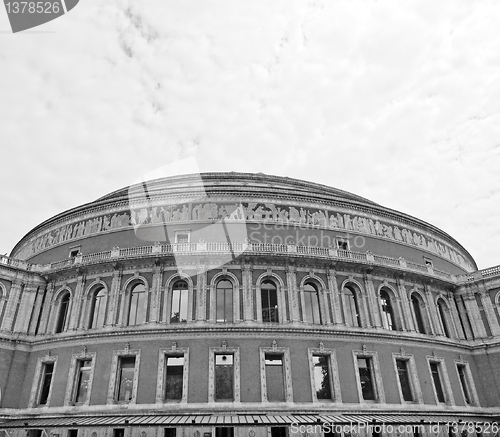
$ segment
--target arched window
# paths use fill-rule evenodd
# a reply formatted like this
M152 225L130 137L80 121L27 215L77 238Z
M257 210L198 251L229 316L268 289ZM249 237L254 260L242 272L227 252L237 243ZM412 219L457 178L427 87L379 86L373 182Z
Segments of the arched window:
M380 302L382 314L382 323L384 328L391 330L396 330L396 326L395 322L394 311L392 305L391 299L387 290L383 289L380 292Z
M357 297L355 291L349 286L345 286L343 290L344 298L344 302L345 306L344 311L345 322L347 326L361 327L361 321L359 307Z
M69 313L70 295L67 291L60 297L59 302L59 306L57 322L56 326L55 333L60 333L67 329L67 325Z
M188 285L186 281L182 280L177 280L174 284L172 288L171 313L170 311L170 323L176 323L187 322L188 306Z
M319 302L318 289L314 284L310 283L304 283L304 321L309 322L307 323L321 324L321 318L320 313Z
M266 280L262 282L260 287L261 291L262 320L264 322L279 322L278 305L277 288L274 282L269 280Z
M89 328L91 329L100 328L104 326L106 314L106 291L104 287L97 287L93 292L91 296L91 300L90 304L91 306L89 322Z
M424 334L426 333L424 321L422 313L422 305L421 301L419 297L418 298L415 292L411 296L411 302L413 310L414 317L416 324L416 328L417 332Z
M147 296L145 287L143 283L138 283L131 288L129 304L128 321L128 326L138 325L146 322L146 306Z
M440 297L437 302L438 307L438 311L443 329L444 331L444 335L449 338L451 338L450 329L448 324L448 320L447 315L448 309L446 304Z
M220 322L233 323L233 284L228 280L220 280L216 286L216 321Z

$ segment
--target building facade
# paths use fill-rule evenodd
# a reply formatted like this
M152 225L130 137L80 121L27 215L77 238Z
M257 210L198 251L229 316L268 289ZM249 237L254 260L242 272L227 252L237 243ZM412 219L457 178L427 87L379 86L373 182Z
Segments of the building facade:
M60 214L35 227L15 246L10 257L0 257L0 431L9 437L176 437L262 437L342 435L350 436L495 435L500 414L500 266L479 271L472 257L456 240L430 224L347 192L312 183L262 174L208 173L160 179L126 188Z

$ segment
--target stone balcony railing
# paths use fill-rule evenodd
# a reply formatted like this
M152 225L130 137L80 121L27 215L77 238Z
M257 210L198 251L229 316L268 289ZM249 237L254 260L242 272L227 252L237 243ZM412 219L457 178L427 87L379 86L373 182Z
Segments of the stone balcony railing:
M500 266L476 272L466 275L455 276L427 265L423 265L407 261L402 258L393 258L374 254L369 251L365 253L339 249L311 246L255 243L247 242L239 243L199 242L195 243L161 244L157 243L153 245L128 248L120 248L116 247L111 250L84 255L80 254L75 257L44 265L28 263L24 261L0 255L0 265L5 265L32 272L45 274L72 267L130 258L145 257L155 257L165 255L173 255L182 257L189 256L215 254L223 254L237 256L246 254L263 255L269 254L296 257L310 257L377 266L383 266L439 278L445 281L457 284L475 279L480 276L487 277L500 274Z

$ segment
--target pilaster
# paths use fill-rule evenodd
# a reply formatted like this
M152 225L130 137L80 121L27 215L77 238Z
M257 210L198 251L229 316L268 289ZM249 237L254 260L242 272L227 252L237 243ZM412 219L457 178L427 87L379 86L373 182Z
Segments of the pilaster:
M80 273L77 279L74 296L72 298L70 319L68 327L68 330L76 330L80 325L80 320L83 308L84 308L85 304L84 288L86 279L86 273Z
M465 307L465 299L463 294L456 296L455 302L456 301L458 311L462 321L465 332L464 333L467 339L472 339L474 336L471 325L470 320L468 317L467 311Z
M318 292L318 296L321 325L330 325L332 324L328 308L326 296L326 291L323 287L319 287Z
M403 328L408 331L414 332L416 331L411 309L410 300L408 299L408 295L405 286L404 281L399 278L397 280L397 286L399 294L399 299L401 307L402 324Z
M243 307L243 321L251 321L253 318L254 309L253 308L253 295L254 291L252 285L252 266L249 264L242 264L242 275L243 297L244 302ZM280 314L281 318L283 316Z
M161 298L162 296L161 289L163 281L163 265L155 265L152 270L153 273L152 278L152 283L150 289L151 294L150 305L149 322L153 323L157 323L161 318L160 310L161 306ZM192 308L188 310L188 319L192 318ZM191 295L187 301L192 303Z
M426 298L429 311L429 316L430 326L432 330L432 334L437 335L445 335L442 331L441 325L439 322L439 315L437 311L436 304L435 304L431 290L429 286L425 284L424 287L424 293Z
M500 326L494 310L493 304L483 283L479 282L477 285L478 287L482 303L486 318L489 324L492 336L500 336Z
M109 311L109 316L106 320L106 326L113 326L119 323L119 300L122 277L123 274L121 266L115 266L113 273L110 294L108 297L109 301L108 307Z
M33 317L31 317L30 326L29 324L28 333L30 335L35 335L37 323L39 318L40 313L42 310L42 304L43 298L45 291L45 287L42 286L37 288L37 290L35 293L35 297L33 313Z
M52 312L53 302L53 296L55 288L55 282L50 281L47 286L46 296L44 304L42 311L42 315L39 330L39 334L48 334L48 324L50 313Z
M341 301L340 294L337 281L336 271L332 269L327 269L327 278L329 293L327 294L328 302L329 300L330 311L333 316L332 319L332 323L336 325L342 325Z
M382 326L379 308L379 302L373 281L373 276L365 273L364 277L365 287L368 306L368 313L366 318L368 323L368 326L372 326L378 328L382 327Z
M207 301L206 297L207 283L207 275L206 266L200 265L197 270L197 281L196 285L197 299L197 321L202 321L206 320L207 310Z
M454 320L455 329L457 334L457 338L464 339L466 338L464 334L463 328L461 322L460 324L460 319L458 311L457 302L455 298L454 297L453 293L450 292L448 302L450 306L451 310L452 319Z
M13 331L13 329L18 308L22 295L21 291L24 285L17 279L12 282L10 290L4 317L2 325L2 329L8 331Z
M291 304L290 306L291 310L291 322L299 322L299 313L298 302L297 287L296 268L292 265L288 265L286 268L287 285L289 293L289 297Z
M479 338L486 337L486 333L477 304L474 294L474 290L468 289L466 293L463 296L466 310L470 317L469 316L472 327L472 330L475 338Z
M454 304L453 293L449 292L447 294L447 302L449 310L449 319L451 323L453 330L452 337L455 338L460 338L459 331L458 322L458 318L455 317L454 308Z
M15 324L14 331L22 333L27 334L29 329L30 319L36 314L35 311L36 309L34 305L37 294L38 287L33 284L28 284L24 289L24 291L20 297L20 301L19 314Z

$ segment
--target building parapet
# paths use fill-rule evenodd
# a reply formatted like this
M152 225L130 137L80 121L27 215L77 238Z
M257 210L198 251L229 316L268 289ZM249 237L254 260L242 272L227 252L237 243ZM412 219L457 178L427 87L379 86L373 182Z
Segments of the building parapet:
M298 257L310 257L377 266L389 267L405 271L409 271L443 280L450 283L457 284L465 282L476 274L456 276L440 270L408 261L401 257L395 258L373 254L372 252L358 252L334 248L288 244L255 243L247 242L208 242L163 244L157 243L153 245L127 248L115 247L111 250L83 255L79 254L75 257L43 265L37 264L31 264L21 260L0 255L0 265L2 264L27 271L45 274L76 266L81 266L113 260L152 256L158 257L164 255L186 256L216 254L267 255L271 254ZM500 266L488 270L500 275Z

